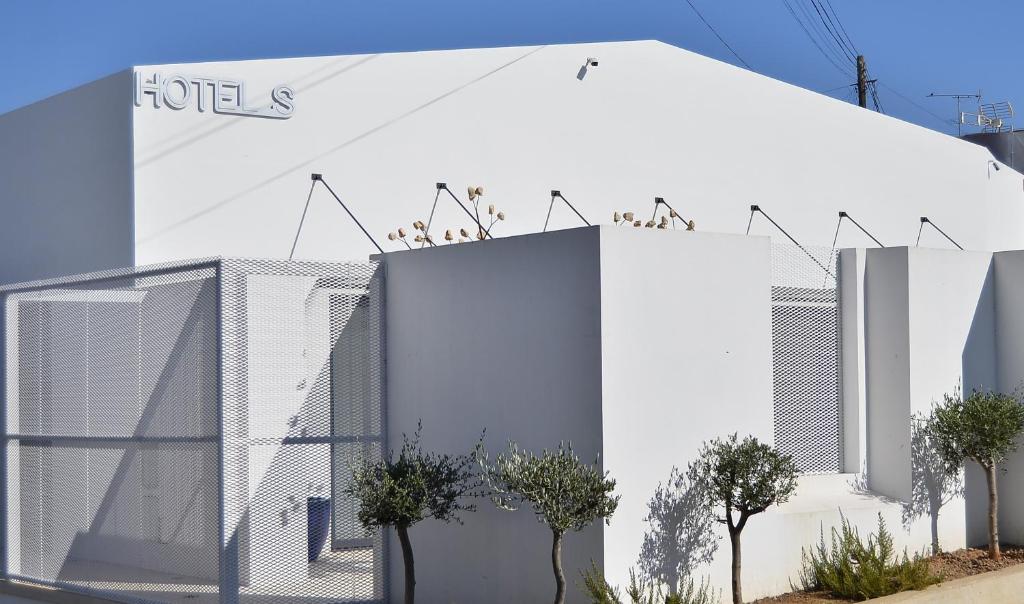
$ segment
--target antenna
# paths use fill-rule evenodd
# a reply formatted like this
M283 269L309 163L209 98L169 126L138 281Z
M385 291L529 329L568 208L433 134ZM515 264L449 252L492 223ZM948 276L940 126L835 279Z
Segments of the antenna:
M1012 104L1007 101L994 102L996 103L979 104L978 111L978 125L982 127L984 132L997 132L1012 131L1013 127L1011 121L1014 116L1014 110Z
M961 110L961 103L962 99L974 98L980 103L981 98L982 98L980 89L977 94L938 94L933 92L928 95L928 97L944 98L951 98L955 99L956 105L956 110L958 118L958 136L962 136L962 125L964 125L963 117L963 113Z

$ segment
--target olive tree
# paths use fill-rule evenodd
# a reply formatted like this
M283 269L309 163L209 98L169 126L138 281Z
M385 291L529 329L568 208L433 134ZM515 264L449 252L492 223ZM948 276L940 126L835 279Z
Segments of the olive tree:
M492 492L491 498L500 509L515 511L525 503L531 506L539 522L546 524L552 532L551 560L556 582L555 604L564 603L566 583L561 561L562 540L566 531L580 531L599 518L609 519L617 507L619 498L612 495L616 483L599 469L597 461L588 467L572 450L571 444L560 443L556 451L543 451L539 456L521 449L511 440L506 451L497 455L492 463L481 449L478 454L483 473Z
M716 520L728 526L732 555L732 599L734 604L742 604L741 569L741 548L740 535L750 517L763 512L771 506L786 502L796 489L796 465L790 457L748 435L742 441L734 434L724 439L717 439L705 444L698 457L690 467L691 474L701 482L710 503L723 512Z
M993 392L974 391L964 400L958 390L951 394L946 394L942 403L935 406L928 423L927 430L945 464L946 472L958 474L964 461L969 459L978 464L985 474L988 490L988 521L989 557L994 560L1001 559L997 517L998 513L997 468L1017 447L1017 439L1024 428L1024 409L1017 396Z
M415 597L415 576L413 552L408 531L410 526L428 518L462 524L458 513L475 511L475 506L465 500L478 494L481 483L475 471L475 459L473 455L453 455L424 452L420 445L421 423L411 439L403 434L403 445L396 460L392 451L385 458L375 462L364 459L353 469L351 482L343 491L358 501L358 520L368 531L380 527L393 526L398 534L403 556L405 579L405 604L413 604Z

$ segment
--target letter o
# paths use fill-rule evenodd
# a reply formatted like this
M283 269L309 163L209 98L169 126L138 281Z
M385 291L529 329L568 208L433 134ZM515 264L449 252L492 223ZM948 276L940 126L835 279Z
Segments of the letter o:
M177 110L184 109L188 104L191 98L192 91L190 82L184 76L173 76L164 81L163 98L168 107ZM180 87L181 93L177 98L171 90L176 85Z

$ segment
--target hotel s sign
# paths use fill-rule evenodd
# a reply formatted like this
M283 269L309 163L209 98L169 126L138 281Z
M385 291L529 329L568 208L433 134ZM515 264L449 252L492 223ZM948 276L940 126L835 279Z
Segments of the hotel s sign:
M275 119L289 119L294 111L294 90L281 84L270 91L270 105L263 107L249 107L246 102L246 86L241 81L190 76L176 74L165 78L156 72L149 79L137 70L134 74L134 102L136 107L141 107L150 95L155 108L166 106L174 110L181 110L191 105L201 112L211 109L214 113Z

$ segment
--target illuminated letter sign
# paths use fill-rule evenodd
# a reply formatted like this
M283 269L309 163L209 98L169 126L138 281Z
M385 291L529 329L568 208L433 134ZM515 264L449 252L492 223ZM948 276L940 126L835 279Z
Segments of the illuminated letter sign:
M136 107L141 107L144 103L147 95L152 97L153 107L158 108L165 106L173 110L181 110L189 106L195 106L199 112L204 112L210 107L214 113L275 119L289 119L294 111L294 90L287 86L280 85L271 89L269 106L257 108L249 107L246 103L246 88L243 82L232 80L193 77L176 74L165 78L158 74L153 74L152 78L146 79L140 72L134 72L134 102Z

